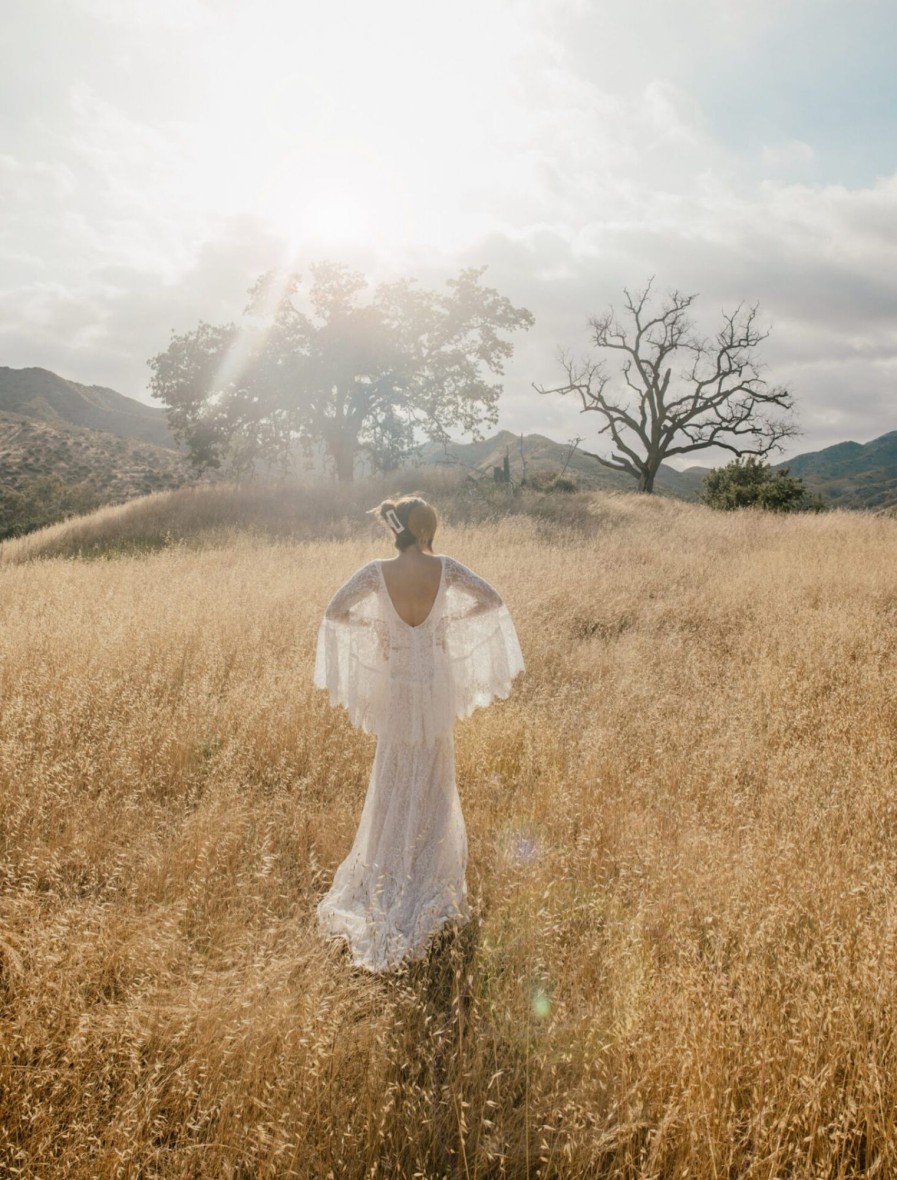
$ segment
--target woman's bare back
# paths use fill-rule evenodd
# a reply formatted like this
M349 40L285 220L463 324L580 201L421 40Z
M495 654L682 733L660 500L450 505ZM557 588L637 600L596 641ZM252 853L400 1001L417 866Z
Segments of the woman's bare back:
M381 568L389 597L397 614L408 626L417 627L426 621L434 605L441 584L443 563L440 557L408 550L393 559L381 561Z

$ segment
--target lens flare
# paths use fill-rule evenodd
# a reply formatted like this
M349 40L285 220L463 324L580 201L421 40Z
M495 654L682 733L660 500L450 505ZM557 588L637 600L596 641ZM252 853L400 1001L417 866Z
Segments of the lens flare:
M214 376L212 387L216 394L226 391L233 385L238 383L254 358L262 349L271 325L271 319L291 277L287 270L271 274L259 294L252 322L237 331Z
M535 1017L540 1020L546 1019L550 1015L551 1009L551 1000L543 986L539 985L533 988L532 1001L532 1011Z
M501 835L499 845L500 853L503 860L508 867L524 868L535 864L540 858L542 851L542 845L535 831L527 824L507 825Z

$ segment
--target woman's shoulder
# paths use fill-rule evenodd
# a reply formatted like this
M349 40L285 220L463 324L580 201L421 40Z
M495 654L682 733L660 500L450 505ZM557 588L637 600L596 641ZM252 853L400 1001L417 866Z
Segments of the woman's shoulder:
M454 575L468 572L466 567L459 561L450 555L444 554L440 554L440 559L442 563L445 576L447 580Z
M443 553L442 560L452 567L458 569L473 573L474 571L468 565L457 558Z
M466 584L472 582L478 582L482 580L472 569L459 560L448 555L441 555L445 573L445 580L447 585L458 584Z
M380 582L380 562L376 560L371 560L356 569L347 579L345 586L355 589L372 586Z
M378 570L380 563L378 559L374 559L367 562L358 567L350 577L355 578L365 574L369 574Z

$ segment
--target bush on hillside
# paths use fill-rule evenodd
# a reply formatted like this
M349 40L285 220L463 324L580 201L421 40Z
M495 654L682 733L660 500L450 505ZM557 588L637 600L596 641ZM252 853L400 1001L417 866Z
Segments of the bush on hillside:
M28 478L17 488L0 486L0 540L24 535L76 515L93 512L102 502L99 491L88 478L72 486L53 474Z
M773 471L768 463L754 456L737 457L726 466L714 469L704 479L703 501L713 508L728 511L741 508L754 507L776 512L819 511L825 509L820 497L808 494L801 478L791 476L787 467Z
M575 477L569 474L552 469L540 469L527 476L524 486L540 491L547 492L573 493L579 490Z

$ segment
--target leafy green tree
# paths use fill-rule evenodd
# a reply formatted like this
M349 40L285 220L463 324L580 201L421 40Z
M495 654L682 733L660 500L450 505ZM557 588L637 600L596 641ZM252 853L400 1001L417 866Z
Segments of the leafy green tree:
M757 507L777 512L818 511L824 507L820 498L809 495L801 478L790 475L787 466L773 471L769 464L754 456L737 457L728 465L712 470L704 479L703 500L712 507L723 510L732 510L748 507Z
M740 306L722 316L722 324L711 338L699 336L689 311L696 297L674 291L656 306L650 284L633 294L624 289L624 311L619 319L613 308L589 320L599 358L618 357L619 373L608 373L604 359L582 361L561 355L566 381L551 390L535 385L538 393L572 394L580 399L583 412L597 413L601 422L598 433L609 435L612 446L609 456L585 452L606 467L633 475L641 492L652 493L659 468L665 459L717 446L738 455L766 455L796 432L789 418L794 401L786 389L767 385L755 353L767 334L757 326L758 307Z
M323 445L340 480L352 480L356 459L363 454L380 470L398 467L420 436L445 442L454 428L479 438L482 423L495 423L501 384L487 381L484 371L499 376L513 349L505 335L533 324L532 314L480 283L483 269L465 269L441 291L424 290L408 279L382 284L365 300L366 278L340 265L324 262L312 267L312 281L304 307L297 306L300 276L263 275L252 288L243 326L201 323L193 331L173 337L167 350L150 359L152 393L168 407L169 424L197 467L226 467L235 474L251 472L258 462L288 465L298 443L309 452Z

